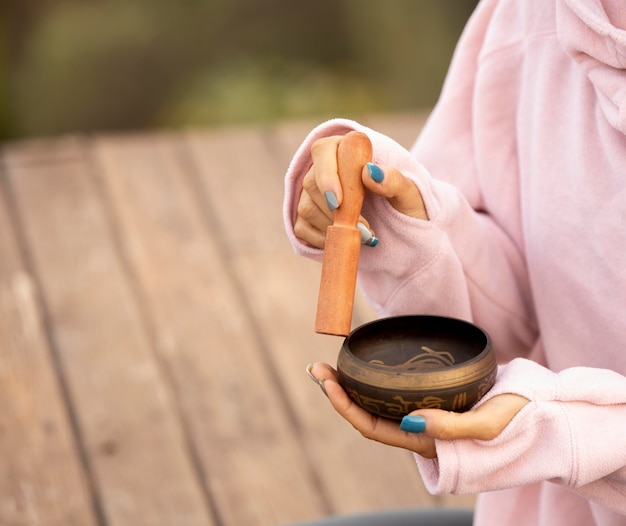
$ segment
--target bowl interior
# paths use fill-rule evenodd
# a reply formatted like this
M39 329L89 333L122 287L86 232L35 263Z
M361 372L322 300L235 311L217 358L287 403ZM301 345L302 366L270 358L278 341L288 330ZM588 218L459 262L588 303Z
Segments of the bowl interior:
M356 358L369 366L401 372L423 371L457 366L468 362L477 357L489 344L488 336L479 328L469 323L459 320L434 316L402 316L378 320L362 326L356 330L347 338L345 347Z

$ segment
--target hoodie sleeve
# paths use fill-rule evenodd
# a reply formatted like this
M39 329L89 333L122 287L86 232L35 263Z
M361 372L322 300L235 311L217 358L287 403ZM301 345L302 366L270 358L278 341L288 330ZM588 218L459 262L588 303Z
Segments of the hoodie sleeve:
M436 441L438 460L427 460L416 455L416 460L427 489L434 494L485 492L525 485L547 480L565 486L586 497L620 513L626 513L626 450L622 441L626 430L626 378L610 370L576 367L555 373L529 360L517 359L499 368L497 383L480 404L501 393L516 393L532 401L521 410L500 435L492 441L459 440L447 442Z

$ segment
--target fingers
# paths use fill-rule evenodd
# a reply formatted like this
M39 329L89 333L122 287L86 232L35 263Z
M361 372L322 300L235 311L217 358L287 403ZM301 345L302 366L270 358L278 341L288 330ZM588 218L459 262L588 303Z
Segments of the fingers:
M303 187L298 204L294 230L296 237L313 247L324 249L326 229L332 224L334 210L341 205L343 194L337 170L337 151L343 136L331 136L316 140L311 147L312 165L303 180ZM393 207L401 213L411 217L427 220L428 216L420 193L416 185L395 168L368 163L363 168L362 179L366 188L376 194L386 198ZM362 233L362 244L374 246L379 242L367 221L361 217L358 227Z
M338 374L336 370L329 365L325 363L319 363L311 364L307 365L307 370L312 378L319 382L331 378L338 382Z
M332 224L332 217L331 213L326 206L320 205L319 198L320 193L315 184L313 170L311 169L304 179L303 190L300 196L297 208L297 214L294 226L294 234L303 241L317 248L323 248L325 241L325 232L328 226Z
M314 181L317 192L313 197L316 202L321 206L325 203L330 212L341 204L343 194L338 174L337 155L338 146L343 136L331 136L316 140L311 147L311 154L313 163Z
M337 150L343 136L332 136L319 139L312 144L311 153L313 161L312 176L305 183L305 188L310 194L313 200L322 210L325 208L330 211L341 205L343 194L337 171ZM423 219L429 219L420 193L416 185L395 168L380 166L372 163L368 163L363 169L362 179L365 187L375 193L387 198L392 206L400 212L411 217Z
M325 233L315 227L311 224L305 221L301 217L297 217L294 226L294 233L297 238L311 246L316 248L323 249L325 245Z
M316 167L314 164L306 174L303 183L303 195L306 201L301 200L298 207L298 213L304 215L307 219L312 220L319 219L331 225L333 216L332 209L336 206L333 201L330 206L325 195L321 191L316 179Z
M400 430L399 422L378 417L368 412L353 402L338 382L338 377L336 372L330 365L317 363L308 369L312 377L317 379L335 410L358 431L366 438L389 445L413 451L427 458L434 458L436 454L435 444L433 439L425 435L417 435Z
M324 249L325 237L326 229L332 224L333 215L324 196L317 185L315 177L315 169L311 168L303 180L303 187L298 204L296 219L294 223L294 233L297 238L316 248ZM368 222L361 215L357 227L361 231L363 244L374 247L378 241Z
M411 217L428 220L428 215L419 190L413 181L407 178L398 170L394 168L385 166L380 166L372 163L368 163L363 169L362 178L365 187L372 192L387 198L390 204L399 212Z
M511 394L503 394L495 397L476 409L461 413L449 412L438 410L422 410L414 412L409 416L418 416L425 419L425 433L432 438L443 440L468 439L491 441L500 434L518 412L530 401L522 396Z

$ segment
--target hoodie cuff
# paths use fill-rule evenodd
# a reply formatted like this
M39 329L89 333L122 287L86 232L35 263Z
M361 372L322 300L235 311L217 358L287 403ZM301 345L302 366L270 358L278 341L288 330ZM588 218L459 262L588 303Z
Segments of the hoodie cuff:
M321 261L322 251L307 245L295 237L293 229L303 180L312 162L310 151L312 145L317 139L334 135L344 135L351 131L358 131L366 134L372 142L374 163L395 167L414 182L420 190L430 221L420 220L405 216L391 207L386 199L366 192L362 213L366 217L380 241L377 247L362 251L359 267L362 271L387 273L392 280L397 280L427 265L438 256L446 236L436 225L438 219L442 214L427 171L413 156L410 152L390 138L354 121L346 119L333 119L319 125L310 132L296 152L288 168L285 180L285 196L283 206L283 219L288 238L297 254ZM393 251L385 250L385 246L394 246Z
M495 439L488 441L472 440L436 441L437 460L429 460L416 456L416 461L427 490L433 494L474 493L504 489L548 480L562 485L580 488L600 480L621 469L626 469L626 453L623 448L623 435L613 422L623 421L626 410L626 378L612 371L580 367L572 368L556 373L529 360L517 359L499 368L497 382L477 406L500 394L510 393L524 396L530 400Z

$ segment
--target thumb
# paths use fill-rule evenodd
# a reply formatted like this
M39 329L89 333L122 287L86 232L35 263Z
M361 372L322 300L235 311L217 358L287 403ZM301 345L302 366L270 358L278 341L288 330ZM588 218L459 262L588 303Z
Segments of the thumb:
M513 418L529 401L524 397L512 394L504 394L496 396L476 409L463 413L449 412L438 410L422 410L412 413L408 418L420 415L425 421L425 434L433 438L443 440L468 439L491 441L500 434Z
M363 168L362 177L363 183L366 188L374 193L387 198L392 207L399 212L411 217L428 220L428 216L419 190L413 181L407 178L398 170L394 168L386 166L382 166L371 163L367 163Z

